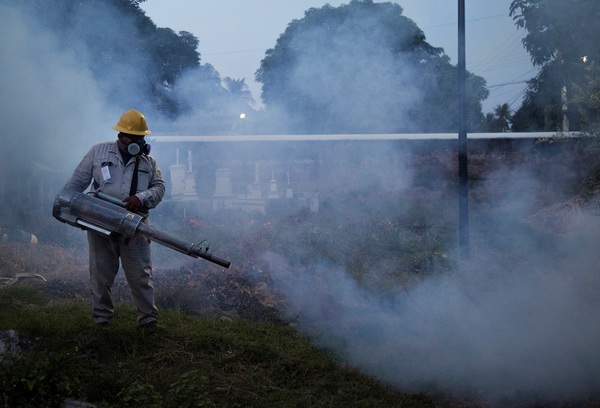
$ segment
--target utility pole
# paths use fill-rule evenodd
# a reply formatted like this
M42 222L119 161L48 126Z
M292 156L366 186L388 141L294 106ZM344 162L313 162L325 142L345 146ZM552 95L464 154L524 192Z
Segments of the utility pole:
M468 148L467 143L466 86L465 19L465 0L458 0L458 93L459 97L458 140L459 205L459 245L460 253L463 259L468 259L470 256L469 232L468 185Z
M561 93L562 111L563 115L562 130L564 133L568 133L569 131L568 106L567 103L568 103L567 94L567 87L568 86L564 85L561 89Z

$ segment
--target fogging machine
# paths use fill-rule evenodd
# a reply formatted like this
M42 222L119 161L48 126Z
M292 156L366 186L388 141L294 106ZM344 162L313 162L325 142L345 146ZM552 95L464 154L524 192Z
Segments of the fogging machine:
M56 218L72 226L110 236L118 234L127 239L138 235L142 235L155 242L195 258L199 257L226 268L230 267L230 262L215 256L209 253L209 248L201 243L191 243L171 234L159 230L143 221L147 216L124 208L125 204L116 198L100 192L86 194L64 189L56 197L54 205L59 211Z

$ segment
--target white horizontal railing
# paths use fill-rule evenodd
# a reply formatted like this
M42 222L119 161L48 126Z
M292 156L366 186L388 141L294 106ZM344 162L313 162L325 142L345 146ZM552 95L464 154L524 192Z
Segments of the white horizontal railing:
M308 135L207 135L203 136L185 135L164 135L146 136L150 141L156 143L183 142L259 142L282 141L369 141L396 140L445 140L458 139L458 133L404 133L400 134L330 134ZM559 136L576 136L576 132L561 133L553 132L498 132L496 133L471 133L467 134L467 139L529 139L550 138Z

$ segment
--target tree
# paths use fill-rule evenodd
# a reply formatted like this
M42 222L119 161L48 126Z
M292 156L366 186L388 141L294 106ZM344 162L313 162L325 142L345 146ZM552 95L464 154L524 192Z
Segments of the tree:
M510 130L510 125L512 120L512 116L509 105L507 103L496 105L493 113L488 113L486 116L486 131L493 132L506 132Z
M497 122L499 131L504 132L510 130L511 113L509 105L505 102L504 104L495 106L494 113Z
M457 88L458 72L441 49L427 43L423 31L410 19L402 15L402 7L391 3L374 3L370 0L353 0L336 8L329 5L307 10L303 19L292 21L278 39L274 48L269 50L256 73L256 78L263 86L261 96L267 112L286 123L278 131L318 133L380 133L457 131L458 105ZM470 130L478 128L483 121L480 102L489 95L483 78L468 74L468 117Z
M584 86L586 82L586 63L597 61L600 56L600 45L597 40L600 36L600 26L596 23L600 17L600 3L596 0L513 0L510 7L510 13L518 27L525 29L528 33L522 41L530 55L534 65L541 67L539 75L529 82L528 91L522 109L529 113L518 113L519 117L544 117L543 126L545 130L555 130L563 127L567 119L571 130L585 126L581 119L581 109L586 110L585 101L576 97L575 90ZM527 126L524 122L519 126Z
M245 78L239 79L233 79L229 77L225 77L223 80L225 89L228 91L233 100L233 104L239 107L241 113L245 110L252 109L252 105L256 102L255 101L246 83L245 82Z
M188 71L197 69L200 74L197 79L205 82L212 81L214 86L205 88L215 91L198 96L207 99L219 96L222 90L220 76L213 76L211 69L198 69L202 67L200 55L197 50L199 41L193 34L183 31L176 34L171 28L158 28L139 6L144 0L108 0L86 1L57 0L40 2L33 0L0 0L14 4L36 19L39 24L48 29L57 37L63 49L75 51L80 57L81 64L90 71L105 91L106 101L123 109L133 106L143 107L146 112L156 111L173 119L191 108L178 100L173 90L178 80Z

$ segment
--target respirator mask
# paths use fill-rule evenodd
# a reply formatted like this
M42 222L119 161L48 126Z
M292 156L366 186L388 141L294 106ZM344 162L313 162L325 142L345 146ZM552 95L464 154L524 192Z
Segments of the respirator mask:
M144 154L148 155L150 152L151 146L144 140L136 141L131 138L129 138L130 142L127 147L127 150L130 155L135 156L139 155L140 154Z

